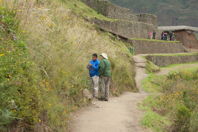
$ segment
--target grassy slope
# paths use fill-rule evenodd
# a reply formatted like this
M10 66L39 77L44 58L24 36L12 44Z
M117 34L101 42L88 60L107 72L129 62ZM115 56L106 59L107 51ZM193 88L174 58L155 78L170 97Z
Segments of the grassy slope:
M20 121L25 120L28 122L34 122L38 121L38 116L39 116L38 112L40 108L40 104L37 103L41 96L40 91L37 87L38 75L36 70L34 70L35 66L29 58L27 48L20 31L18 28L18 22L15 18L15 14L14 12L1 7L0 8L0 53L0 101L1 99L0 106L0 131L8 131L5 126L11 123L15 120L19 120Z
M196 131L198 127L196 117L197 119L197 107L196 103L197 99L196 100L197 94L197 67L193 68L189 68L185 69L181 69L177 71L172 72L166 76L150 74L148 78L144 80L144 88L147 92L158 93L160 94L156 95L152 95L146 99L144 101L141 106L142 109L147 110L141 123L146 126L153 129L153 131L159 132L172 131L180 131L184 132L187 131L191 132Z
M172 54L151 54L151 56L189 56L198 55L198 53L176 53Z
M86 88L90 89L88 73L86 66L88 62L91 58L91 54L96 52L97 53L106 52L109 56L112 63L113 74L112 79L112 85L111 90L114 95L118 95L126 90L135 90L134 79L133 63L131 60L131 55L123 42L117 40L112 36L107 33L100 32L92 25L84 20L83 18L98 17L102 19L108 19L103 16L98 14L93 10L89 8L78 0L70 0L64 1L54 0L36 1L32 0L28 1L23 0L15 1L8 1L4 0L4 4L7 8L16 9L17 17L20 21L20 30L24 35L24 39L28 46L29 56L35 65L35 70L39 72L39 79L37 82L37 88L42 90L42 98L37 102L43 105L38 112L39 118L33 125L37 124L38 128L43 128L43 125L47 125L53 131L64 131L67 121L69 112L87 103L86 99L83 98L82 91ZM30 122L24 121L21 123L32 123ZM39 129L35 131L40 131Z

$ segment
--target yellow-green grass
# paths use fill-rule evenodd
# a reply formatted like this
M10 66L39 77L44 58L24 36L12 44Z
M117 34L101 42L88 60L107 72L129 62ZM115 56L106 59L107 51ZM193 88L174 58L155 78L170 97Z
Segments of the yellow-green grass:
M111 91L112 95L119 95L125 91L136 91L134 79L134 65L132 60L132 56L129 51L124 42L117 40L108 34L100 31L93 25L82 18L89 15L93 17L95 13L91 14L83 13L90 10L88 7L79 1L75 0L71 0L63 2L56 0L52 1L48 0L41 1L37 0L33 0L25 1L27 0L10 1L4 0L4 7L15 10L19 21L19 27L24 36L24 40L27 44L29 58L35 65L34 69L39 72L38 75L39 77L36 88L42 90L42 96L40 104L42 104L42 107L39 112L35 116L40 119L36 122L42 126L43 124L47 125L50 130L59 132L66 131L68 118L68 113L88 103L88 101L83 96L82 91L85 89L91 89L90 84L88 71L86 67L93 53L99 53L106 52L108 55L112 64L112 80ZM22 127L32 127L36 124L32 123ZM78 9L75 5L81 6Z
M109 18L104 16L93 9L89 7L85 4L82 2L78 0L62 0L66 5L67 7L73 11L78 15L83 16L89 18L96 18L101 20L112 21L116 21L116 19Z
M138 38L131 38L131 40L143 41L154 42L168 43L180 43L180 41L168 41L162 40L152 39Z
M195 53L180 53L166 54L150 54L146 56L191 56L198 55L198 53L194 52Z
M155 89L156 84L158 84L158 88L160 89L160 93L154 94L145 99L141 105L140 104L140 108L146 111L141 123L145 126L152 129L154 131L158 132L162 131L162 132L174 130L177 131L192 131L192 132L196 131L198 127L197 122L197 117L198 113L197 106L197 90L198 74L197 76L198 67L196 68L190 68L181 70L176 72L170 73L166 76L165 74L163 77L158 76L154 75L149 76L153 79L150 79L150 88ZM160 79L156 79L159 78L160 77Z
M148 73L152 73L159 72L160 71L160 67L156 65L150 61L147 60L146 65L146 70Z
M164 67L160 67L161 70L169 68L167 69L171 69L170 70L170 71L168 75L156 75L155 73L149 72L149 74L147 78L146 78L142 81L143 89L147 92L153 93L157 92L161 92L162 88L161 90L161 85L166 82L162 81L170 74L178 73L179 72L184 73L182 72L187 73L185 72L191 73L196 72L198 69L198 62L194 62L196 63L175 64ZM181 66L183 67L181 68L176 69L178 70L171 70L172 69L176 68L174 67L178 67ZM195 66L191 67L188 66L191 64L195 64ZM184 65L185 68L183 68ZM196 65L197 63L197 67Z
M142 82L143 88L145 92L154 93L162 92L161 91L161 86L160 88L161 83L157 83L159 82L165 78L166 77L161 75L157 75L150 73L152 74L147 75L149 76L145 78Z
M168 118L161 115L154 111L153 110L152 108L157 107L157 101L156 101L158 96L152 95L154 96L148 96L139 106L139 108L145 111L144 115L140 122L142 125L146 127L151 129L154 132L165 132L165 128L171 124L171 123L168 119Z
M172 64L167 66L163 66L159 67L162 69L165 68L163 69L170 68L178 67L181 66L186 68L184 69L191 69L191 67L187 67L191 64L195 64L196 66L196 63L198 68L198 62L191 62L189 63L176 64ZM195 67L197 66L193 67L193 68L197 68Z

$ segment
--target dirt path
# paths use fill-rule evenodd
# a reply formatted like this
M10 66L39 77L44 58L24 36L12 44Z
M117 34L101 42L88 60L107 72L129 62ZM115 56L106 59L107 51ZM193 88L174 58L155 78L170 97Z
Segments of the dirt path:
M75 116L71 132L146 132L146 130L140 126L139 122L143 114L142 113L138 108L138 103L139 103L147 96L146 94L132 93L126 93L119 97L117 97L111 98L109 102L104 102L98 101L94 102L95 104L89 107L84 109L79 113Z
M136 76L135 78L137 87L140 89L140 93L133 93L129 92L125 93L119 97L115 97L111 98L109 102L94 101L92 105L87 108L85 108L76 114L74 116L72 123L70 132L149 132L149 130L144 128L140 125L140 120L141 120L143 115L144 115L143 111L139 110L138 105L142 100L148 96L148 95L141 90L141 82L146 76L144 68L145 66L145 60L140 56L134 56L134 60L136 65Z
M135 63L136 68L135 66L136 75L135 78L137 88L139 89L140 93L144 93L142 86L142 80L144 80L147 76L145 69L146 65L146 61L142 56L144 55L135 55L137 56L133 56L133 59Z

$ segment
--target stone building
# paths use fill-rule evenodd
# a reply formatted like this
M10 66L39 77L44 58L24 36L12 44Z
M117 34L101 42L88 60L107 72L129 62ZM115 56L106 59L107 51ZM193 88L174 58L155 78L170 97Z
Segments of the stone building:
M162 32L163 31L171 31L175 33L175 36L176 40L180 41L181 42L182 42L185 47L191 49L198 49L198 41L195 35L195 32L198 32L198 28L197 27L183 26L161 26L157 28Z

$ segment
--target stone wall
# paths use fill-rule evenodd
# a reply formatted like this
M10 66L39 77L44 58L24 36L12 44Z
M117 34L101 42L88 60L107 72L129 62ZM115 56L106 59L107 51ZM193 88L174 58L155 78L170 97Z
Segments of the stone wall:
M198 54L193 54L195 55L175 55L171 56L167 55L169 56L157 55L159 56L155 55L150 55L146 56L146 59L154 63L155 65L160 66L167 66L173 64L178 64L187 63L198 62Z
M81 0L85 3L90 7L94 9L98 12L110 18L125 20L132 21L138 21L138 19L136 15L134 15L130 9L125 8L115 5L110 2L106 0Z
M140 22L128 21L121 20L113 21L97 20L98 19L94 20L95 24L97 24L100 28L104 30L112 33L122 37L130 39L131 38L147 38L148 36L148 32L150 32L158 29L154 26L153 25Z
M157 16L150 14L139 14L135 15L137 16L139 22L149 23L150 24L157 25Z
M182 53L186 52L186 51L182 44L177 42L171 42L173 43L167 42L163 42L152 40L154 41L150 40L128 40L132 45L134 48L135 55L136 54L147 54L164 53Z
M195 32L189 31L184 30L182 31L174 31L175 35L177 40L181 41L184 45L186 47L192 49L190 48L194 49L198 49L198 41L194 33Z
M112 3L107 0L81 0L85 3L90 7L94 9L98 12L102 14L107 17L122 20L133 21L146 23L148 24L152 24L156 26L157 26L157 16L150 14L133 14L133 13L130 9L121 7L116 5Z

